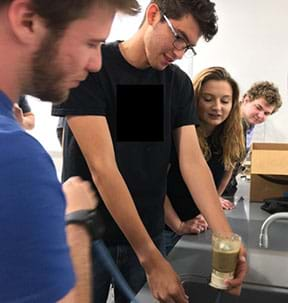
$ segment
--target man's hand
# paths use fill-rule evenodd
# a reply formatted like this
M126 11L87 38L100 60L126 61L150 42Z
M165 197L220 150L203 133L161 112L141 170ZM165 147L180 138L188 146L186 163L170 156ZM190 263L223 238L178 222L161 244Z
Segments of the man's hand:
M78 177L70 177L67 181L63 183L63 190L66 197L67 204L66 209L66 214L76 211L80 210L84 210L95 209L97 205L97 201L95 193L89 181L84 181Z
M242 284L246 275L248 270L247 261L246 259L247 255L245 247L241 245L237 264L235 272L235 278L231 280L227 280L225 283L227 284L229 293L235 295L240 295L241 291Z
M182 285L179 277L172 268L170 264L161 256L159 256L150 262L149 266L145 268L148 283L153 296L157 300L162 303L189 303L189 297L185 293L184 289Z

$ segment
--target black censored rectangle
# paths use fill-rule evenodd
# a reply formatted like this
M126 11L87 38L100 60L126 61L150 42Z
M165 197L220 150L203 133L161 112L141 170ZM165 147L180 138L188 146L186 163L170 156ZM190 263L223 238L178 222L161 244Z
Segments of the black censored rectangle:
M116 137L118 142L125 141L141 142L148 141L164 141L164 94L163 85L117 85L117 124Z

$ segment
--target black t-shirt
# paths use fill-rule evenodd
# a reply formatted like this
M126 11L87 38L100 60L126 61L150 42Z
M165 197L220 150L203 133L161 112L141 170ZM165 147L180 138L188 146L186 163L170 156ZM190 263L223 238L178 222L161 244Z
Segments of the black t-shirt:
M147 230L151 236L156 236L162 232L164 226L163 209L164 197L166 193L167 170L170 158L170 152L172 137L172 130L181 126L199 123L193 102L193 90L191 81L186 74L173 64L162 71L158 71L152 68L142 69L137 69L129 64L122 56L117 42L102 46L103 67L99 73L90 73L87 79L77 88L72 90L68 102L54 107L52 113L59 116L72 115L91 115L106 116L113 143L118 168L125 181L132 196L139 214ZM64 143L63 181L76 174L87 180L92 180L87 164L68 126L66 125ZM155 107L158 113L162 109L159 119L163 125L161 134L160 126L160 135L155 137L148 132L148 137L141 136L137 139L137 131L125 141L126 132L119 134L119 128L122 129L122 124L116 124L121 120L127 126L130 120L132 131L138 119L146 125L156 121L155 117L150 120L150 113L153 117ZM99 203L99 210L106 224L106 232L103 239L109 243L126 243L126 239L114 221L103 203ZM125 118L119 116L119 108L123 101L119 96L119 91L123 93L123 88L129 102L123 107L126 111ZM159 92L159 87L161 92L156 99L154 92ZM129 95L132 90L134 95ZM158 101L159 96L163 99Z
M167 188L167 194L170 200L173 207L181 220L184 221L191 219L198 215L200 212L195 203L181 175L175 148L173 144L171 155L171 166L168 173ZM223 160L223 154L221 146L211 141L211 137L207 138L207 139L211 152L211 158L207 162L213 176L216 187L218 187L224 175L225 171ZM205 188L201 189L205 191Z

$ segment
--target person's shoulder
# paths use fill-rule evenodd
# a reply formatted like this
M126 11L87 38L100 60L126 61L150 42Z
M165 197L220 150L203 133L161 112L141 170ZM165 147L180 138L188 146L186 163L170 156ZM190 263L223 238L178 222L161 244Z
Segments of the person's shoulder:
M180 67L175 64L170 64L165 70L167 73L173 75L173 77L175 77L180 80L183 80L187 81L187 80L191 81L189 77L186 72L181 69Z
M45 172L44 178L56 178L56 172L55 167L51 158L47 152L37 140L29 134L24 131L16 131L11 133L7 133L6 136L0 136L0 164L2 172L1 173L2 177L9 175L11 180L24 180L28 184L34 184L33 187L39 180L39 173Z
M4 155L6 159L10 159L14 161L22 161L34 163L37 163L39 159L42 156L50 158L48 154L41 144L32 136L20 128L15 130L6 131L6 133L2 133L1 140L6 140L7 144L1 144L1 159L3 159Z
M166 69L168 71L172 73L175 73L183 76L187 76L187 74L177 65L173 63L173 64L168 65Z
M118 48L120 42L121 42L120 40L116 40L116 41L104 43L101 46L102 50L114 50Z
M111 55L118 53L120 51L119 48L119 43L122 41L113 41L115 42L104 43L102 44L101 49L102 54L103 58L103 59L108 56Z
M175 64L170 64L165 70L166 75L167 79L170 79L167 81L170 81L172 85L175 85L177 89L178 88L182 90L185 89L189 89L189 88L193 90L192 82L190 78L185 71L183 71L180 67Z
M182 70L181 69L179 66L173 63L169 65L168 65L166 69L166 70L170 70L170 72L180 73L184 72L183 73L185 72Z
M22 131L22 130L19 124L12 118L8 116L3 115L2 116L0 112L0 134L3 135L8 135L16 131Z

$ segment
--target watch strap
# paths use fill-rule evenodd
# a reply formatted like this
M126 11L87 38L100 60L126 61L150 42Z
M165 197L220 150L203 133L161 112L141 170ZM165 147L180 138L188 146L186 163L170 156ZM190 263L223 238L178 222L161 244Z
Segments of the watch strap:
M76 224L83 225L87 230L91 237L93 241L98 239L102 237L104 233L105 230L103 222L97 210L93 209L94 210L80 210L72 212L66 215L65 218L66 225L72 224Z

